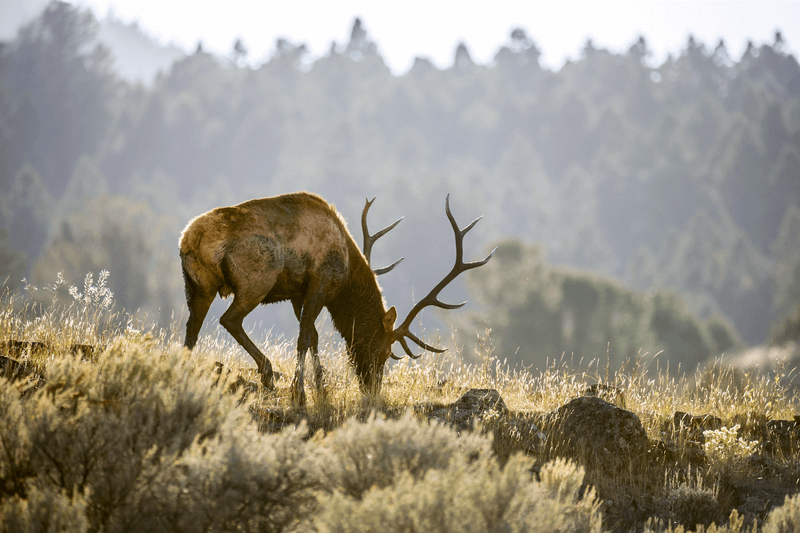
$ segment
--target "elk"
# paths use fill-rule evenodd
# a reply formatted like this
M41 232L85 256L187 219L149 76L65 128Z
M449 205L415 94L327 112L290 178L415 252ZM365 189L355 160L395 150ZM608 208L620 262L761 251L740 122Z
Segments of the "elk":
M343 219L333 206L317 195L305 191L251 200L231 207L218 207L191 220L181 234L179 245L189 316L186 326L185 346L190 350L195 346L200 329L210 306L218 293L223 299L232 294L234 300L220 318L220 323L255 361L263 384L268 389L274 389L272 365L246 334L242 326L243 319L258 305L290 300L299 323L296 370L291 385L291 400L297 405L305 405L304 378L305 355L310 351L316 387L322 392L323 369L318 357L318 337L315 321L323 307L327 307L335 328L343 338L362 391L369 393L379 393L385 363L390 358L401 359L392 353L392 344L397 341L411 358L417 358L408 347L407 338L428 351L440 353L445 350L429 346L410 331L411 322L426 306L455 309L465 304L446 304L437 299L439 292L460 274L489 262L494 251L481 261L463 263L463 237L482 217L460 230L450 211L448 194L446 201L446 214L455 233L456 259L454 267L414 308L396 329L397 310L392 306L387 311L376 276L392 270L402 259L385 268L372 270L370 264L371 248L375 241L396 226L402 219L373 235L368 232L367 213L374 199L367 201L362 213L363 251L359 250Z

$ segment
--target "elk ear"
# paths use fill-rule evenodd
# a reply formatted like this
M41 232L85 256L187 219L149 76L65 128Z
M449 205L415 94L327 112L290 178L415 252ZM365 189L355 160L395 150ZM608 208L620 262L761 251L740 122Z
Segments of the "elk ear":
M396 309L393 305L386 313L383 318L383 324L385 331L390 332L394 331L394 324L397 317L397 313Z

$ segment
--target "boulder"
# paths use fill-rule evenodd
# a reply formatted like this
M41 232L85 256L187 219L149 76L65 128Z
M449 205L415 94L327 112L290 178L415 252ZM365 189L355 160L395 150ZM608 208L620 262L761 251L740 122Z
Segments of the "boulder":
M457 400L450 404L434 406L423 406L423 410L428 419L450 425L459 432L472 430L476 420L486 422L508 414L508 409L499 393L496 389L469 389Z
M493 449L500 459L504 460L512 453L516 451L532 454L538 453L546 440L545 435L529 417L522 413L511 413L499 393L496 389L469 389L461 397L451 404L422 406L418 408L429 420L449 425L459 432L472 431L478 421L482 430L494 433Z
M17 358L26 355L48 351L52 351L52 348L48 344L37 341L21 341L12 339L0 343L0 350L4 354L13 358Z
M628 469L632 461L638 460L644 457L648 449L648 440L645 430L636 414L613 404L601 398L592 396L583 396L574 399L546 416L546 426L552 451L557 455L564 456L574 459L591 469L598 469L608 474L620 473Z

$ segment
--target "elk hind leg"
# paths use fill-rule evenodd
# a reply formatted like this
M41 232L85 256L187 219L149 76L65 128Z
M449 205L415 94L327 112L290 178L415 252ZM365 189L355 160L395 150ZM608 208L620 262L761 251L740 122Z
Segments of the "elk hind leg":
M202 325L215 296L214 293L208 294L195 290L191 296L187 297L187 303L189 310L189 317L186 326L185 347L191 350L194 348Z
M261 375L261 379L263 386L269 390L274 390L274 382L272 366L267 357L258 349L245 332L242 324L244 319L259 303L261 299L251 300L238 296L234 296L234 301L226 311L220 318L220 323L247 352L254 360Z

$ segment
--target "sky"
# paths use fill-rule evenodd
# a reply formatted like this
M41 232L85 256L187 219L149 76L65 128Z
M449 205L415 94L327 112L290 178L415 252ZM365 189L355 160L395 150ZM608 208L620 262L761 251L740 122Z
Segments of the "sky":
M266 61L274 50L276 37L284 37L294 43L305 43L314 57L325 55L332 41L342 44L347 42L354 17L358 16L386 62L395 74L404 74L417 56L427 57L441 68L450 67L457 44L464 41L476 63L489 63L501 45L508 42L511 29L522 27L542 51L542 64L557 70L569 59L578 59L588 37L597 46L617 52L626 50L642 34L653 52L651 63L660 64L670 53L677 54L683 49L690 34L712 49L722 37L731 55L738 60L750 39L756 44L773 43L775 29L780 29L786 42L786 50L796 55L800 45L800 1L720 2L698 2L519 1L497 0L485 2L405 0L401 2L350 0L309 1L305 0L72 0L75 4L88 7L101 19L110 15L127 23L136 21L144 32L163 44L172 44L191 52L201 40L205 50L227 55L236 39L241 38L249 51L248 61L255 65ZM47 0L0 0L0 18L6 18L5 26L11 25L9 12L27 7L29 11L38 10ZM0 39L5 29L0 24Z

